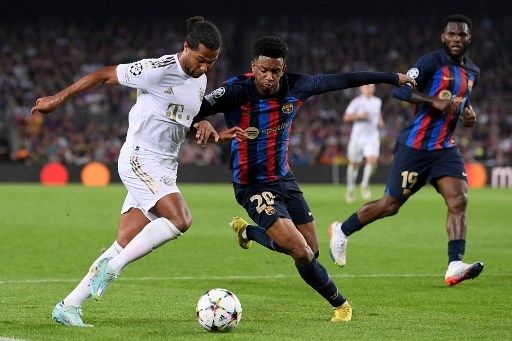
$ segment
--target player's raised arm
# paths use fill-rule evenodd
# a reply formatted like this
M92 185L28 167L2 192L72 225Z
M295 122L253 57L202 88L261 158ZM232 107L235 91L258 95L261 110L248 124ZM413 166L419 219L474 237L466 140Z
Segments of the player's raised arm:
M35 105L31 110L31 114L38 113L47 114L55 110L64 102L69 98L74 96L79 93L87 90L99 84L115 85L119 84L116 73L116 66L107 66L88 74L61 91L54 95L38 98Z
M383 83L398 86L403 86L407 84L412 86L416 86L416 81L412 78L402 73L388 72L374 72L363 71L359 72L352 72L336 74L329 74L312 76L315 83L315 90L314 94L318 94L331 91L347 89L348 88L356 87L368 84L379 84Z

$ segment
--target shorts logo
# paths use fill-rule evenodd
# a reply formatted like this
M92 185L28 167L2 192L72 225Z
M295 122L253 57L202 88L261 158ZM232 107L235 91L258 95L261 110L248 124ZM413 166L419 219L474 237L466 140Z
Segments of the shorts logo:
M245 129L246 134L247 132L248 138L249 139L255 139L257 138L259 134L259 130L255 127L249 127Z
M160 180L162 182L168 186L173 186L175 185L175 181L167 175L163 175Z
M419 70L416 68L412 68L408 70L406 74L408 76L411 78L416 79L419 75Z
M129 71L133 76L137 76L141 74L143 68L141 63L139 62L135 62L137 63L132 63L130 67Z
M411 194L411 189L407 188L403 189L402 195L405 197L409 197Z
M452 93L448 90L443 90L439 93L438 97L441 99L446 100L450 100L452 95Z
M293 110L293 104L291 103L287 103L282 106L282 112L285 114L290 114Z
M267 215L273 215L275 212L275 208L272 206L266 206L264 210Z

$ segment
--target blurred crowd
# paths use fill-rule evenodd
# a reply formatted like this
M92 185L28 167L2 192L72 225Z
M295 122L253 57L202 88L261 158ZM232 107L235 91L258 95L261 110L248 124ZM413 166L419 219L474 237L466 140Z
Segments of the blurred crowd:
M48 116L30 115L30 109L38 97L55 93L87 73L100 67L170 54L181 50L184 33L185 20L141 22L135 19L119 21L113 18L100 23L85 19L80 23L50 17L36 20L17 18L0 22L0 161L35 164L58 160L66 164L81 165L93 160L114 164L126 134L128 113L135 100L135 91L121 86L93 89L74 98L53 114ZM248 71L250 44L253 38L265 34L278 34L288 41L291 49L288 61L288 71L298 73L333 73L363 70L396 71L404 72L423 54L440 47L441 16L413 18L407 20L371 19L339 19L327 16L289 17L261 19L244 28L242 38L239 23L228 19L211 19L220 27L224 41L224 48L220 58L208 75L208 91L218 86L228 77ZM482 17L473 19L473 37L469 55L482 71L482 76L474 91L472 102L479 116L477 126L473 129L458 127L454 136L466 160L479 160L489 165L512 165L512 74L511 61L512 31L507 28L507 18L493 19ZM335 164L346 164L345 152L351 127L341 119L349 101L359 93L357 88L312 97L300 110L292 127L289 162L296 165ZM396 136L411 113L410 105L391 98L391 86L378 84L376 95L382 98L385 127L382 131L380 163L389 164L392 160L392 152ZM187 140L182 146L179 160L183 164L209 165L225 163L229 160L228 147L209 144L205 149ZM224 127L223 118L219 115L212 120L217 128Z

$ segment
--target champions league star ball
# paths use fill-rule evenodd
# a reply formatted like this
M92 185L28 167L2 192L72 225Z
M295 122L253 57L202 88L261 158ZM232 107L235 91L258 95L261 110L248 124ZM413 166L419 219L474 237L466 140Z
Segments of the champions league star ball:
M242 314L242 308L239 300L233 293L225 289L217 288L206 292L199 300L196 307L196 314L198 323L206 330L210 332L227 332L235 328L239 324Z

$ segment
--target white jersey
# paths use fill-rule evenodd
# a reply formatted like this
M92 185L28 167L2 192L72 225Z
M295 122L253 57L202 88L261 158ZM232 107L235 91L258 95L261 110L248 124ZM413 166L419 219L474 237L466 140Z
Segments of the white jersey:
M364 112L368 113L368 119L365 121L355 121L352 128L350 142L353 143L363 144L372 142L379 139L379 132L378 125L381 112L382 100L375 96L368 97L361 95L359 95L350 102L346 110L345 115L356 115Z
M181 67L176 54L172 55L166 55L156 59L144 59L128 64L121 64L117 66L116 70L119 83L137 89L137 99L135 104L129 112L129 126L125 143L122 148L132 150L138 147L143 150L154 153L166 158L177 159L180 146L184 139L186 133L189 129L193 119L199 111L204 94L207 80L206 75L196 78L188 76Z

